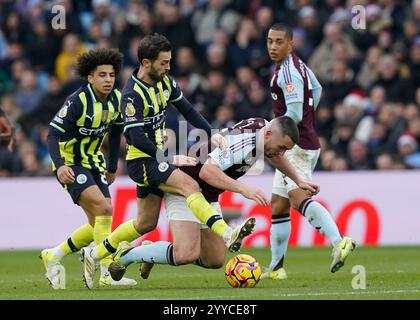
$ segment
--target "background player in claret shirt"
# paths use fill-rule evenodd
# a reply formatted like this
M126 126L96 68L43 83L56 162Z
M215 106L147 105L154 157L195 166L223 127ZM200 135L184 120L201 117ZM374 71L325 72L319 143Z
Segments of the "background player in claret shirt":
M226 190L242 194L246 198L253 200L260 205L267 205L267 200L263 192L260 188L244 184L237 180L250 169L260 156L264 156L277 168L287 175L301 187L312 194L316 194L319 189L318 185L301 181L293 168L283 155L285 151L291 149L299 139L299 135L297 127L293 120L287 117L279 117L268 123L262 118L253 118L241 121L233 127L222 131L229 144L229 149L225 150L218 148L210 152L204 164L200 163L195 166L187 166L180 168L198 182L205 197L222 217L221 209L218 200L219 195ZM226 248L221 238L212 233L205 224L201 223L194 215L188 207L185 198L165 192L164 199L173 243L162 241L133 248L126 242L121 243L109 268L111 276L117 281L124 275L126 268L129 264L138 262L149 265L149 272L151 263L178 265L193 263L206 268L219 268L223 266L225 260ZM142 277L149 277L142 265L141 270ZM173 247L173 255L167 254Z
M195 159L184 156L176 156L168 162L163 153L167 104L171 103L178 109L188 122L198 128L203 129L211 136L211 126L187 100L175 81L168 74L170 69L171 53L171 44L163 35L155 34L144 37L140 43L138 50L139 68L135 70L125 85L122 94L121 109L125 124L124 132L128 142L127 163L129 177L137 183L137 194L138 210L137 219L128 221L117 227L104 242L92 249L86 248L82 250L84 267L83 276L88 289L92 287L95 270L95 261L115 252L120 242L125 241L132 241L155 228L158 221L163 192L177 193L185 197L189 206L196 217L203 223L207 224L212 231L222 238L231 251L238 251L243 238L251 232L255 224L255 218L249 218L241 225L234 229L228 226L215 209L209 204L200 191L198 183L175 166L196 165ZM210 138L217 146L227 143L219 133Z
M290 27L283 24L275 24L270 28L267 38L267 47L270 58L276 65L275 72L270 83L273 109L275 117L285 115L291 117L298 125L300 140L294 148L285 154L288 159L302 179L308 181L312 181L312 174L320 153L320 145L315 126L315 110L320 100L322 88L312 71L307 67L293 51L293 35ZM276 171L273 184L271 204L272 222L270 233L271 252L272 256L269 270L262 276L274 279L283 279L287 277L283 265L291 230L289 210L291 206L302 214L309 222L315 228L329 239L333 245L333 260L329 270L334 273L342 267L346 258L355 247L355 242L350 238L341 236L337 227L329 212L324 207L314 200L303 190L281 172Z
M89 51L78 58L77 69L79 76L86 79L88 83L69 96L62 107L50 123L50 131L48 137L48 147L53 163L53 168L58 180L69 193L75 203L81 206L88 219L88 223L75 230L68 239L55 248L42 250L41 256L46 270L46 276L54 289L65 289L65 270L61 263L63 257L79 250L93 241L97 244L104 240L111 230L112 218L112 204L108 186L114 182L117 168L118 153L123 123L120 113L120 103L121 93L114 88L115 78L121 68L123 56L118 50L98 49ZM123 278L119 283L111 279L108 272L108 266L112 259L102 259L101 264L101 270L100 285L136 285L135 280ZM107 166L101 147L109 130L110 150L109 159Z

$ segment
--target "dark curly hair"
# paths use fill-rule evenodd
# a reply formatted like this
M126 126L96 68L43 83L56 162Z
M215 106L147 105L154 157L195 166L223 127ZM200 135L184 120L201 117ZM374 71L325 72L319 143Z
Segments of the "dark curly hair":
M110 49L100 48L98 49L91 50L79 56L77 60L76 69L77 73L80 77L85 78L95 70L98 66L103 65L113 65L116 77L118 75L122 67L123 59L123 54L117 49Z

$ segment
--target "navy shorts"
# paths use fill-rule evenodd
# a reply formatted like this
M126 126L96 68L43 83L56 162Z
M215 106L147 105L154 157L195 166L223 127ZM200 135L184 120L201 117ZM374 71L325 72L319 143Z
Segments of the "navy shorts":
M154 194L160 197L163 197L163 193L158 187L161 183L165 183L173 171L177 169L177 167L173 165L166 162L158 163L156 159L148 157L146 158L139 158L127 161L127 171L130 178L137 183L137 198L143 198L147 197L150 193Z
M62 186L68 191L74 203L77 204L81 193L90 186L97 185L103 194L106 198L110 198L110 194L107 181L104 173L99 172L90 170L81 166L69 166L72 168L75 175L75 179L74 183L70 184L63 184L59 181ZM57 173L55 170L55 174L57 178Z

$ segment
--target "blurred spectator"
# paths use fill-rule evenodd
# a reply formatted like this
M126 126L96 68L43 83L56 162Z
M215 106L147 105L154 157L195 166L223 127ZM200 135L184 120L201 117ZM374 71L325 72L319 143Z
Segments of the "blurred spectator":
M241 120L254 117L262 117L269 120L272 107L270 97L267 91L262 82L255 80L251 82L250 87L245 96L245 101L241 105L239 109L235 113L235 120L239 122Z
M212 40L214 32L220 27L226 31L230 35L232 35L236 29L240 18L239 14L231 10L224 10L225 5L225 1L221 0L209 0L202 7L195 11L192 17L192 26L195 31L195 39L201 50L203 53L206 47L206 46L210 44Z
M414 91L411 82L403 79L400 76L397 62L393 56L389 55L384 55L379 62L379 79L373 84L384 87L386 92L386 96L387 100L392 102L401 101L405 103L409 102L414 100Z
M348 148L349 166L350 170L368 170L373 169L373 164L370 157L368 148L366 144L356 139L352 139L349 144Z
M56 38L53 37L51 33L47 22L43 20L39 20L34 23L32 30L31 35L27 43L27 54L33 69L36 71L42 71L47 72L51 75L54 71L54 58L57 54L59 45Z
M249 65L250 62L253 55L262 55L266 51L265 47L258 40L258 30L255 23L252 19L248 18L243 18L240 22L234 40L229 48L229 60L235 70L239 67Z
M412 168L420 168L420 153L418 149L418 144L416 140L412 135L408 134L403 134L398 140L398 150L399 154L403 159L404 162L407 167Z
M55 68L56 74L60 81L64 81L68 80L71 66L75 65L78 56L82 53L86 51L85 47L81 42L77 34L70 33L64 37L63 42L62 49L56 59L55 64Z
M233 71L231 65L228 61L227 52L226 48L222 45L218 44L210 44L206 51L206 64L207 62L206 70L208 71L214 69L218 69L222 71L226 75L231 75Z
M66 98L62 85L58 78L54 76L49 78L48 85L48 89L46 93L42 97L39 103L34 110L30 114L32 121L44 125L48 125L49 123L64 103Z
M331 68L330 75L324 86L325 90L324 98L326 104L330 107L334 105L339 101L343 100L355 87L355 84L353 80L353 74L352 70L348 68L346 62L340 61L336 61L332 63Z
M36 75L33 71L28 69L23 72L21 76L19 85L16 90L14 94L15 100L19 109L21 110L22 114L29 114L34 111L42 97L43 91L39 87L38 81Z
M207 75L207 86L205 90L205 99L204 97L205 110L204 114L205 114L210 122L214 120L216 110L223 102L224 94L224 90L227 79L223 72L217 69L209 71Z
M347 159L343 156L338 156L337 158L333 159L333 161L331 167L331 171L345 171L349 170L349 164Z
M365 90L369 89L374 82L376 82L379 76L379 62L381 55L381 50L378 46L373 46L368 49L366 57L362 64L361 69L357 76L356 80L357 84L361 86Z
M418 36L414 39L413 43L410 48L409 59L409 67L411 74L412 84L413 82L414 87L419 88L420 86L420 36Z
M343 44L347 53L348 59L353 59L357 58L359 54L357 49L348 36L343 33L340 29L339 25L330 22L325 25L323 31L324 36L323 40L318 47L316 47L309 61L309 66L321 81L326 81L329 77L329 73L331 69L331 63L334 63L333 56L333 45L339 41Z
M224 104L222 104L217 108L216 112L215 119L211 124L213 128L220 129L220 130L235 125L233 108L228 105Z
M355 137L360 141L367 142L371 133L372 128L375 120L376 119L380 109L385 102L385 92L384 87L376 86L371 89L370 99L364 99L362 102L365 108L363 118L359 122L356 129L355 133Z
M395 169L394 159L390 153L382 153L381 155L380 153L376 159L375 164L376 169L381 170L390 170Z

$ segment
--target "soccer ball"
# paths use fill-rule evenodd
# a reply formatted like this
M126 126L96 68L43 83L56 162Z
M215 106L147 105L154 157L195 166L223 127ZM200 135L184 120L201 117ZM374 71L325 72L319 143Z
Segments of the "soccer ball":
M225 277L230 286L235 288L242 287L252 287L256 286L260 279L261 273L261 268L259 264L252 256L244 254L240 254L232 258L227 264L225 270Z

